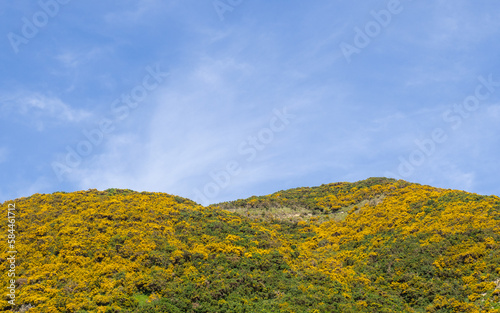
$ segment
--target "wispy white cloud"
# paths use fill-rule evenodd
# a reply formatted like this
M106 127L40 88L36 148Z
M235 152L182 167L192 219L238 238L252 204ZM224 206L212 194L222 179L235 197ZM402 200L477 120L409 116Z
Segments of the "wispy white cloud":
M405 13L411 17L407 19L407 23L413 23L415 18L421 21L425 18L425 23L420 23L417 28L410 28L406 27L397 29L390 29L396 32L402 41L415 47L422 48L440 50L458 49L465 50L473 49L477 43L485 39L489 39L491 35L498 33L499 19L500 13L496 10L477 10L477 3L472 3L468 1L455 1L452 3L448 1L436 1L432 2L414 2L407 8ZM423 56L424 59L430 56Z
M223 169L230 160L243 158L238 152L239 145L249 136L268 126L274 109L286 106L291 110L309 105L306 99L294 98L292 91L288 97L280 97L281 103L276 103L273 98L262 101L262 95L256 93L252 94L256 84L260 84L253 66L235 58L218 58L204 57L193 67L173 70L170 84L150 97L140 108L151 108L155 112L145 117L138 114L131 123L141 125L149 125L144 131L145 135L135 136L128 132L109 136L102 151L93 156L79 168L70 173L70 179L84 189L94 187L99 188L120 187L171 192L191 197L194 188L202 187L210 178L210 172ZM261 164L257 163L247 166L250 174L237 177L240 184L246 185L256 180L263 181L276 174L268 164L268 160ZM260 154L261 158L273 153L268 149ZM279 154L271 159L271 164L278 164ZM258 176L254 175L257 168L264 168ZM271 145L280 144L279 137ZM286 139L286 134L280 139Z
M23 98L18 102L20 106L20 112L23 114L38 114L68 122L77 122L91 115L87 112L79 109L73 109L57 97L50 97L40 94L34 94Z
M67 49L61 52L55 56L55 59L61 63L66 69L74 69L79 67L91 60L98 58L105 54L110 52L112 50L110 46L101 46L99 47L94 47L86 51Z
M49 96L36 92L20 92L13 95L4 96L3 99L1 108L4 112L12 114L21 114L24 118L29 119L30 123L35 126L38 131L44 131L46 124L61 123L74 123L82 121L92 116L91 112L81 109L73 108L56 96Z
M430 185L452 189L456 189L468 191L474 191L477 183L476 178L476 171L464 168L462 165L455 163L441 157L433 158L432 162L426 166L426 170L422 171L413 178L419 182Z
M159 0L140 0L134 2L135 6L133 8L129 8L119 11L117 11L106 14L105 21L109 24L125 24L123 23L132 24L143 23L147 22L147 14L157 14L161 12L164 14L167 14L171 8L177 5L178 1L169 1L167 2Z

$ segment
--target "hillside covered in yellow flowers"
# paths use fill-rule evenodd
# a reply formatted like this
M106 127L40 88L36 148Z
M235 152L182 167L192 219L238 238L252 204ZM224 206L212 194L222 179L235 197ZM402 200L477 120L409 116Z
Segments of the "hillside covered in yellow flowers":
M0 309L4 312L112 312L417 312L500 312L500 198L426 186L385 178L372 178L355 183L338 183L280 191L271 195L233 201L205 207L187 199L167 194L111 189L104 191L92 190L69 193L40 194L5 202L1 206L4 217L15 204L15 306L9 303L10 269L7 218L4 222L0 260L2 267Z

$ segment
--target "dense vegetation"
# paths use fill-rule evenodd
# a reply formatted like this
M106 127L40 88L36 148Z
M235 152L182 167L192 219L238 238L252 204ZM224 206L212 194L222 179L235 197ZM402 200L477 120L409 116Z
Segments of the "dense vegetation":
M268 195L203 207L187 199L160 193L140 193L127 190L85 191L32 196L2 203L1 208L5 213L9 203L16 203L16 247L18 251L16 267L16 311L31 307L30 312L492 312L500 312L500 198L442 189L383 178L374 178L355 183L338 183L309 188L297 188ZM7 231L2 236L1 268L7 269ZM5 312L11 308L5 295L0 299L0 308ZM5 269L0 287L7 291L8 279Z

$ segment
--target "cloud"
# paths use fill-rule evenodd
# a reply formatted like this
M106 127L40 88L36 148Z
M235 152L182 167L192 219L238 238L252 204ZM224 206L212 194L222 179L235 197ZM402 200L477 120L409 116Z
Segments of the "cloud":
M251 91L264 82L258 80L254 66L234 57L226 57L214 58L206 56L199 59L198 63L185 68L174 69L171 73L171 80L168 85L152 93L129 118L125 124L140 125L141 131L135 134L129 130L108 136L100 151L91 156L69 175L69 180L78 185L80 189L118 187L145 190L163 191L193 198L193 189L200 187L211 179L210 173L224 168L230 160L245 158L238 153L238 146L250 136L269 126L269 122L273 115L273 109L281 109L285 106L292 110L309 104L306 100L289 93L288 97L280 97L279 101ZM262 164L255 163L248 166L248 175L242 175L238 179L243 185L256 180L262 181L277 174L270 169L281 156L268 147L258 155L264 160ZM288 135L285 131L278 134L269 146L278 146L284 143ZM259 175L253 175L258 171Z
M166 2L159 0L141 0L135 1L136 5L132 8L127 9L106 14L104 19L108 24L115 25L119 24L120 25L126 24L131 25L135 25L139 23L147 23L148 21L145 15L153 14L157 14L163 11L163 14L167 14L169 10L173 7L177 5L178 1L170 1Z
M440 157L434 159L432 163L428 167L428 171L423 171L414 178L422 183L432 185L436 187L444 187L454 189L469 191L473 191L477 183L476 178L476 171L468 169L455 162L449 162L451 160Z
M38 94L34 94L24 98L20 102L20 110L22 114L37 114L44 115L51 118L58 119L63 121L72 122L77 122L89 116L89 114L82 110L73 109L68 105L56 97L48 97L44 95Z
M67 49L63 52L62 52L55 56L55 59L61 63L66 69L74 69L79 67L83 64L89 61L100 57L104 54L110 52L111 48L105 46L103 47L95 47L84 52L78 50Z
M80 122L91 117L92 115L89 111L73 108L68 104L64 102L59 98L54 96L49 96L36 92L25 92L9 96L3 96L1 110L8 114L16 113L22 115L24 120L29 120L30 124L35 126L38 131L43 131L47 124L74 123Z

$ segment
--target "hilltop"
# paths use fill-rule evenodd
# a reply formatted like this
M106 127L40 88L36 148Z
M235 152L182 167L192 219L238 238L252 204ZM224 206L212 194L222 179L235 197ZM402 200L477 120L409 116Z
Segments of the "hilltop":
M163 193L136 192L131 190L109 189L105 191L91 190L68 193L38 194L6 202L1 205L3 212L7 212L10 203L16 206L16 310L34 312L401 312L500 312L500 198L426 186L388 178L371 178L360 182L327 184L316 187L302 187L204 207L188 199ZM7 230L2 239L1 265L8 269ZM4 312L10 309L9 298L2 296L0 306ZM0 287L5 291L9 285L6 269Z

